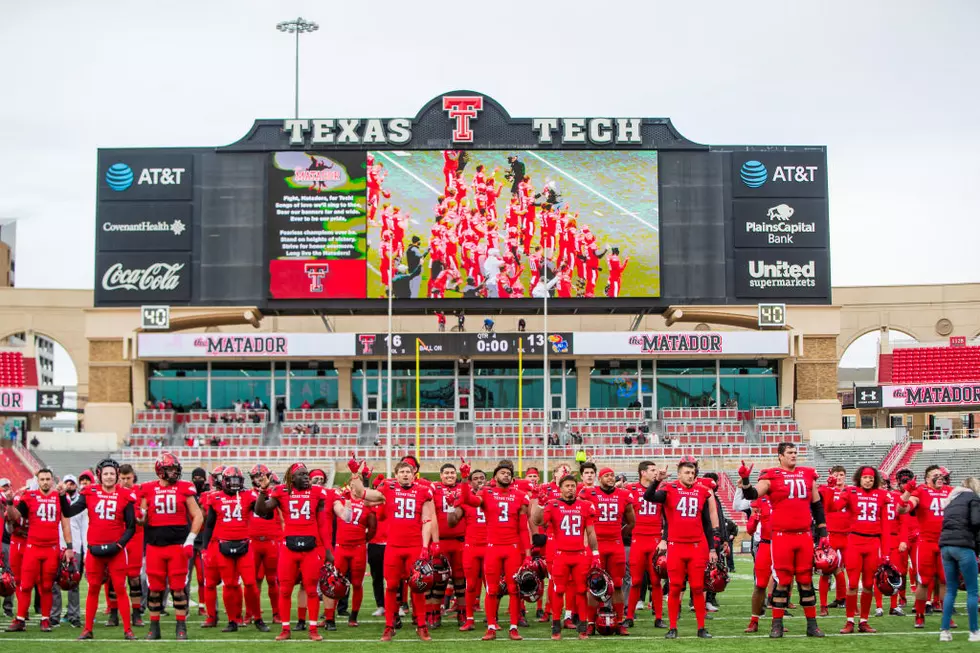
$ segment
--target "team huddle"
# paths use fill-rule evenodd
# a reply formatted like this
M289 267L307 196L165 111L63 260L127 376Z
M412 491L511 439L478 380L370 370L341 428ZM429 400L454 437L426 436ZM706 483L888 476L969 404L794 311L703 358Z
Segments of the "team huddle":
M506 175L511 184L511 196L502 216L498 212L498 199L503 191L503 183L496 178L497 171L478 164L469 178L464 176L467 153L449 149L443 152L444 191L438 197L428 241L429 279L425 297L442 298L449 291L493 298L543 297L547 294L559 297L573 297L573 285L578 296L595 297L603 258L608 268L608 282L600 293L618 298L628 257L620 258L618 247L600 248L596 236L587 224L579 225L579 217L562 198L554 181L547 181L542 188L536 189L515 156L508 158L512 168ZM414 259L406 258L405 232L410 218L397 206L383 200L391 198L391 193L383 187L387 169L370 154L367 163L367 210L369 225L380 225L379 257L382 286L387 287L394 273L400 272L414 276L421 270L399 269L398 262ZM530 272L529 286L521 280L526 265Z
M393 478L373 474L367 463L349 460L350 480L344 488L326 488L326 473L295 462L281 482L264 464L249 471L250 489L238 467L215 468L208 487L197 469L188 483L175 455L165 452L155 461L156 480L137 485L133 469L106 458L94 469L94 482L80 489L81 501L69 502L47 468L36 473L36 489L24 488L1 502L11 534L10 560L2 563L0 594L17 594L17 614L7 632L24 632L33 590L41 596L41 631L48 631L53 586L76 588L81 578L68 519L86 510L90 521L83 569L88 583L82 639L91 639L104 585L112 619L121 619L125 639L134 639L133 626L143 626L143 605L149 613L148 640L161 640L160 619L168 590L176 615L176 639L187 639L189 569L197 571L203 627L218 626L218 585L231 633L248 624L269 633L262 614L261 585L265 581L279 640L290 639L293 622L315 642L323 639L319 629L336 630L337 602L349 600L348 627L358 626L370 542L387 542L383 556L384 642L394 639L408 604L419 640L430 641L429 628L441 626L444 611L455 612L459 631L473 631L481 597L485 600L486 641L498 638L501 600L508 597L508 639L519 641L529 613L550 626L553 640L572 628L581 640L596 634L627 636L634 624L644 576L649 577L655 628L667 628L666 639L676 638L683 593L688 589L700 637L706 638L706 592L721 593L727 584L728 543L723 541L714 479L699 475L698 461L686 456L677 463L675 480L649 460L639 464L637 483L618 484L614 470L583 462L577 478L565 464L556 468L553 482L542 484L535 468L519 479L511 462L502 460L491 473L446 463L434 483L420 477L418 461L408 455L395 466ZM828 580L836 574L838 597L846 602L845 632L874 632L867 621L874 592L891 597L891 613L900 615L906 574L912 561L917 628L923 625L929 598L945 583L937 545L947 488L941 468L928 468L924 486L902 469L897 490L885 489L878 470L865 466L854 474L854 486L843 486L843 469L836 468L821 488L814 469L797 465L794 445L779 445L779 466L762 471L755 486L750 483L751 466L740 467L741 494L753 506L749 530L761 529L750 624L745 632L756 632L770 584L771 637L783 637L783 620L795 577L809 637L820 637L813 572L819 572L821 616L827 615ZM297 620L293 621L293 596L298 585ZM148 589L144 603L141 585L144 568ZM624 593L627 566L633 582ZM667 594L667 624L662 613Z

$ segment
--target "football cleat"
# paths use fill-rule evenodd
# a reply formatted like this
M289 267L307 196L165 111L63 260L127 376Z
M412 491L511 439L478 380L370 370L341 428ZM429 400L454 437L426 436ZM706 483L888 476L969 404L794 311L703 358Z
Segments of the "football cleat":
M659 629L663 629L668 627L662 618L659 619L655 619L654 626L654 628Z
M52 627L49 619L45 618L40 621L40 625L39 630L42 632L52 632Z
M743 632L746 633L758 633L758 620L752 620Z
M496 630L492 628L488 628L487 632L485 634L481 639L484 641L491 641L496 639Z
M200 627L205 629L210 628L216 628L218 624L217 617L208 617L201 625Z
M77 639L78 641L89 640L95 639L93 633L91 630L84 630Z
M465 623L459 627L459 631L464 632L469 632L475 630L475 623L473 619L468 619Z
M424 626L420 626L422 627L417 628L417 635L421 641L431 641L431 637L429 633L428 628Z
M395 629L392 627L386 627L380 640L384 642L390 642L395 635Z
M859 622L858 631L861 633L875 633L878 631L872 627L865 621Z
M783 622L781 618L774 618L773 617L769 637L772 638L782 638L784 631Z
M520 641L524 639L519 633L518 628L509 628L509 639L515 641Z
M291 631L289 627L283 627L279 635L276 636L275 641L285 641L291 639Z
M263 619L256 619L253 623L256 629L261 632L270 632L270 627L264 623Z
M672 628L670 628L663 638L668 639L677 639L678 637L678 633L677 629Z
M135 641L139 638L134 634L132 630L127 630L125 631L124 632L124 640L129 641Z
M847 621L844 628L840 629L840 634L853 634L855 631L855 626L853 621Z
M316 627L310 627L308 631L308 637L310 641L314 641L316 642L323 641L323 637L318 632Z
M889 616L898 616L902 617L907 616L901 606L894 608L889 610Z
M919 629L925 628L924 627L924 617L917 615L915 617L914 624L914 628Z
M806 637L814 637L821 638L826 637L822 630L820 630L818 626L815 618L807 618Z
M705 627L700 629L698 629L697 636L699 638L708 639L712 638L712 637Z

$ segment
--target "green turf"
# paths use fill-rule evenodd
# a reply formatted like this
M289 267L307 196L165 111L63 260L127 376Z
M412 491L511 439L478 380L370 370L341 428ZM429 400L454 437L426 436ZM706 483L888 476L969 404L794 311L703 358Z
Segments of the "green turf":
M696 625L693 614L684 609L679 624L680 640L673 642L663 641L664 630L653 629L650 613L645 610L629 638L594 637L586 641L578 641L573 631L564 631L565 638L561 643L550 642L550 626L536 623L520 631L527 641L514 643L503 639L483 644L482 613L477 613L478 630L470 633L457 632L454 617L445 618L443 628L432 631L433 642L426 644L418 641L410 624L400 630L391 644L377 642L383 630L383 618L369 616L376 608L367 582L360 628L347 628L345 617L338 617L338 632L322 632L325 644L356 646L357 652L381 651L404 647L441 653L457 652L465 645L498 649L533 651L543 647L557 652L559 646L582 651L607 650L611 647L618 651L649 650L653 648L726 651L756 645L767 651L802 653L819 647L837 652L898 651L917 651L938 644L939 615L927 617L925 630L914 630L912 617L873 617L869 620L879 634L841 636L836 633L844 623L844 611L831 609L831 617L818 620L828 637L824 642L804 638L805 621L799 608L793 612L798 616L784 620L789 632L782 641L772 641L767 636L769 621L766 617L760 623L762 634L745 636L742 632L748 622L751 585L749 577L750 559L743 556L737 561L738 571L727 591L719 596L720 610L706 625L716 639L705 641L695 639ZM269 647L279 628L272 623L273 632L265 634L248 627L235 634L222 634L219 629L202 630L195 608L188 623L191 642L174 643L174 616L162 619L163 642L153 643L154 649L179 650L185 653L203 653L232 645L235 650L253 650L252 645ZM54 642L59 645L75 639L80 631L64 623L49 634L39 633L36 620L32 617L26 633L10 634L0 632L0 651L50 653ZM97 624L94 642L81 642L76 645L108 649L146 646L148 642L123 642L121 628L106 628ZM967 621L962 603L966 598L960 594L957 606L961 613L956 619L962 626L954 632L954 641L941 647L942 651L980 650L967 642ZM311 645L304 633L294 632L289 645ZM268 609L267 598L263 590L264 611ZM141 638L148 629L142 628L136 631ZM502 606L501 613L506 624L506 609ZM106 618L100 613L99 623ZM0 626L8 625L4 618Z

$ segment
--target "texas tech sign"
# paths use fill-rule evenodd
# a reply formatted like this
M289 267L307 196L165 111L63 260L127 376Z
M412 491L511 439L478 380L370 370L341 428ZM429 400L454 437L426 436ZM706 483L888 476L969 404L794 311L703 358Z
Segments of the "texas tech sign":
M569 118L554 117L513 118L492 98L472 91L455 91L433 99L413 118L305 118L257 121L244 139L223 149L262 151L314 148L363 149L443 149L451 147L465 147L495 149L521 148L528 149L708 149L681 137L666 118L616 117Z

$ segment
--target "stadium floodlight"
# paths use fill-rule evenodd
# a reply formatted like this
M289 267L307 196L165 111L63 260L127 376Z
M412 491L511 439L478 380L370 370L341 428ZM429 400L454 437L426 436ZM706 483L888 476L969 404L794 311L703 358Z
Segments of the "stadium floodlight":
M319 30L319 25L311 21L307 21L301 17L296 18L298 19L278 23L276 27L278 31L295 35L295 118L299 118L299 38L300 34L313 32Z

